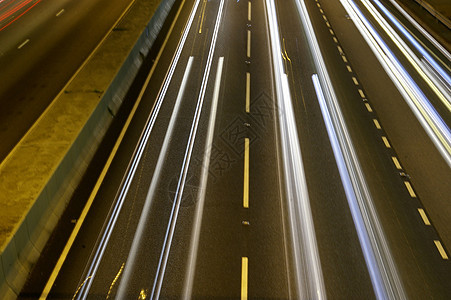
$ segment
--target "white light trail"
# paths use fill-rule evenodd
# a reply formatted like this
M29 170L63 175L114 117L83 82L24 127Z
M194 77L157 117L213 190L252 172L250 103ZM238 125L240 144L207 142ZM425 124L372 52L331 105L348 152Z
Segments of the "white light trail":
M448 127L428 100L382 39L377 33L375 29L365 17L353 1L347 0L341 0L342 4L352 19L364 38L399 91L438 150L448 165L451 166L451 133Z
M301 153L292 103L287 77L283 70L279 31L275 5L274 1L266 0L268 18L277 98L279 105L279 114L282 154L285 176L286 192L291 229L298 298L303 299L326 299L326 295L314 227Z
M331 144L335 145L334 152L340 172L345 190L359 239L377 299L405 299L405 293L379 221L362 171L343 118L320 48L304 1L296 0L298 10L314 61L318 75L313 77L316 91L321 105L321 100L327 101L328 112L325 117L326 125L331 123L326 121L332 119L335 134L331 136ZM328 126L328 134L332 128Z
M171 247L183 194L193 150L203 106L206 91L214 55L220 25L222 18L224 4L224 0L221 0L219 6L214 29L207 59L206 68L203 77L199 96L198 97L196 109L193 121L191 128L187 146L175 195L172 209L165 238L155 279L150 299L159 299L159 298Z
M368 0L361 0L364 5L387 34L412 65L418 73L433 91L447 109L447 110L451 112L451 99L449 94L442 94L443 87L437 87L436 83L441 85L440 81L435 83L428 77L420 60L397 33L388 23ZM411 35L388 11L378 0L373 0L376 4L414 46L428 61L442 78L448 86L451 84L451 80L449 76L431 56Z
M411 22L428 40L449 60L451 60L451 54L436 40L420 25L394 0L389 0L395 8L396 8L403 14L405 18Z
M173 135L176 120L178 116L186 85L193 61L193 57L190 57L187 64L176 101L163 142L158 158L149 189L146 198L133 239L132 245L128 255L123 274L117 293L117 299L125 299L125 293L135 267L137 255L139 249L142 241L142 237L145 231L153 201L154 196L160 177L164 162L165 161L171 139Z
M91 262L81 282L86 282L74 297L74 299L86 299L89 293L90 288L95 277L99 266L116 223L131 184L153 128L161 107L179 59L194 18L195 12L200 1L201 0L197 0L192 9L189 19L185 25L183 33L178 43L176 52L172 59L170 67L165 77L163 85L159 93L158 98L146 123L145 128L141 134L139 142L134 152L126 173L121 183L121 187L116 196L116 201L114 205L111 209L110 216L104 226L104 231L98 242L98 246L93 252ZM143 90L139 96L142 97Z
M202 164L202 170L198 196L197 197L197 201L195 214L192 231L189 254L189 257L185 279L183 299L187 300L191 299L197 257L197 253L200 235L205 199L209 170L215 124L219 94L224 58L225 57L220 57L216 77L212 103L209 120L208 129L204 153L204 158Z
M399 277L381 227L367 186L345 124L337 103L333 103L326 101L318 76L315 73L312 78L322 113L343 185L357 233L377 299L406 299Z

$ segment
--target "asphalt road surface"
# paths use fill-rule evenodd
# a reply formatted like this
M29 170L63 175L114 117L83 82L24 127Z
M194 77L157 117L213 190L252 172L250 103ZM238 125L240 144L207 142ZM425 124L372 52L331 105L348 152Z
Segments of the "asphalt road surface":
M131 0L93 1L74 1L66 0L60 1L38 0L28 1L6 0L0 2L0 137L2 141L0 149L0 160L3 160L43 112L72 76L107 33L129 4Z
M138 108L99 188L92 195L93 203L60 269L53 274L43 295L50 299L72 298L107 299L111 298L166 299L383 299L422 298L447 299L450 295L451 266L440 238L432 225L426 223L425 211L390 142L391 132L380 126L385 124L374 109L381 97L372 91L366 95L366 82L362 82L353 64L360 66L360 51L369 57L364 68L373 70L371 81L384 83L397 110L409 112L405 101L384 72L360 36L354 35L345 48L340 42L350 21L340 3L323 5L316 1L279 1L188 1L183 1L166 44L138 99ZM343 116L344 126L338 127L340 117L332 118L329 124L321 102L321 89L331 116ZM43 287L30 285L23 298L41 295ZM416 143L429 149L431 140L424 134ZM439 170L446 163L434 149ZM334 111L333 106L331 93L341 109ZM313 40L318 42L322 55L317 54ZM342 133L334 144L334 132ZM333 86L333 94L327 88L327 81ZM310 23L316 36L309 31Z

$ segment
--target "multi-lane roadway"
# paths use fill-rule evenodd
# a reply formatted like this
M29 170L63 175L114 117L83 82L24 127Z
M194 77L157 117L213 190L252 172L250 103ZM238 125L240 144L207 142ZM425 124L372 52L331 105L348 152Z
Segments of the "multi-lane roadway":
M358 15L345 10L347 2L247 0L227 1L186 0L181 2L165 43L136 102L137 108L107 166L107 172L99 178L99 188L92 191L88 200L92 205L86 215L76 219L75 234L67 243L65 252L57 255L59 264L46 277L46 287L29 285L23 297L63 298L214 299L360 299L449 298L451 268L445 243L432 225L435 221L430 212L443 204L426 193L427 189L449 198L450 188L433 177L417 183L414 178L428 177L421 169L424 165L449 182L450 174L446 153L446 138L435 144L407 102L357 29ZM428 94L447 127L449 116L445 106L429 89L390 39L384 37L414 80ZM403 145L406 136L415 136L415 147L432 158L425 162L408 156L410 144ZM441 66L449 74L443 53L425 39Z
M52 101L97 46L102 39L112 28L117 20L132 2L131 0L95 1L73 1L67 0L59 1L37 0L5 0L0 2L0 64L1 68L0 77L0 134L2 142L0 149L0 160L3 160Z

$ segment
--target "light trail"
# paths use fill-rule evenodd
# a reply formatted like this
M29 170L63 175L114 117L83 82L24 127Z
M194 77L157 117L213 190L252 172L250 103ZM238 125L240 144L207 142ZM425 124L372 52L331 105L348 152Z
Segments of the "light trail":
M434 82L429 77L424 69L424 66L420 60L404 41L388 23L368 0L361 0L364 5L398 48L404 55L422 78L433 91L447 109L447 110L451 112L451 98L449 94L443 94L441 90L445 90L443 86L437 87L437 84L442 85L439 81ZM431 56L411 35L390 13L385 7L381 5L379 1L374 0L376 4L392 22L427 60L442 78L448 87L451 83L451 80L449 76Z
M16 21L34 7L42 1L43 0L37 0L36 2L29 7L24 11L17 16L15 17L9 22L1 27L0 26L0 31L4 30L6 28ZM18 11L31 1L31 0L26 3L18 8L14 9L11 11L2 15L0 15L0 22L4 20L10 16L14 13Z
M204 157L202 165L202 170L195 214L193 224L190 245L189 256L185 278L183 295L183 299L187 300L191 299L197 257L198 249L205 199L208 177L213 140L217 110L220 87L222 73L223 67L224 57L219 58L212 103L208 126L208 130L204 152Z
M295 280L297 287L298 299L326 299L326 295L317 244L304 170L291 97L289 89L287 75L283 72L284 68L281 53L281 43L274 0L266 0L266 4L273 62L273 66L277 100L280 106L279 112L282 155L285 177L285 184L288 207L288 211L291 229L293 253L295 266Z
M134 151L133 156L130 162L125 175L122 180L120 190L117 192L115 204L111 209L110 216L105 223L103 233L98 242L98 246L93 253L91 263L85 273L84 280L89 279L87 285L84 285L76 299L86 299L100 263L116 223L131 184L153 128L155 123L170 83L177 65L189 31L191 27L198 4L200 0L195 2L191 12L190 17L185 25L183 33L177 47L176 52L172 59L170 67L166 73L163 85L159 91L158 98L146 123L145 128L141 134L138 144ZM143 96L144 90L142 90L139 97Z
M451 61L451 54L436 40L420 25L394 0L389 0L395 8L397 8L410 23L415 27L444 55L447 59Z
M224 0L220 1L211 43L207 59L206 68L203 77L200 91L197 102L196 110L191 128L187 146L179 179L167 230L154 283L150 299L159 299L160 294L165 274L166 267L171 247L183 194L191 159L199 123L204 101L215 50L216 48L216 43L222 18L224 4Z
M296 0L297 7L309 45L310 49L318 74L312 77L320 104L322 99L327 103L328 113L325 120L332 119L336 134L330 136L332 146L336 145L336 138L339 142L339 148L335 147L334 153L341 176L347 180L342 180L361 246L377 299L406 299L405 293L379 221L362 171L343 118L320 48L304 1ZM330 133L330 125L327 132ZM339 158L344 156L344 160Z
M399 91L438 150L448 165L451 167L451 131L428 100L382 39L377 33L375 29L365 17L353 1L347 0L341 0L342 5L351 17L354 23L381 64Z
M356 155L342 116L340 110L337 111L338 103L333 104L327 103L320 83L317 75L315 73L312 77L319 103L336 161L357 233L369 273L377 299L406 299L405 295L386 241L379 223L376 212L372 204L372 199L367 187Z

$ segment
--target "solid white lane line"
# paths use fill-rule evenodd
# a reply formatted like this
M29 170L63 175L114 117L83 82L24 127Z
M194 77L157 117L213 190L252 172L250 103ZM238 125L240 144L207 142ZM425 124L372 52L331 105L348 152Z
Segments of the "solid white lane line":
M242 257L242 263L241 282L241 300L247 300L248 298L248 258L246 257Z
M246 101L245 108L247 113L251 112L250 111L250 74L248 71L246 74Z
M381 129L381 126L377 119L373 119L373 121L375 125L375 126L377 129Z
M425 212L422 208L418 208L418 211L425 225L429 225L427 226L431 225L431 224Z
M416 195L410 183L411 182L405 181L404 182L404 183L409 193L409 194L412 198L416 198Z
M209 121L207 137L204 150L204 160L202 166L202 170L199 191L197 197L197 202L195 215L193 223L189 256L188 265L186 272L184 287L184 295L183 299L187 300L191 299L197 258L200 233L202 222L203 213L209 170L212 148L215 125L221 80L223 67L224 57L220 57L219 59L214 88L212 104Z
M251 56L251 32L249 29L247 32L247 57L250 58Z
M392 160L395 166L398 170L402 170L402 167L397 158L398 157L394 157L393 155Z
M61 9L56 15L56 17L58 17L65 12L65 9Z
M26 39L23 43L19 45L17 49L21 49L23 47L28 43L31 41L28 39Z
M391 146L388 140L385 136L380 137L382 138L383 142L386 147L387 148L391 148Z
M449 259L448 256L441 243L439 240L434 240L434 242L440 254L443 259L447 260Z
M244 159L244 174L243 193L243 207L245 208L249 208L249 138L245 138L245 143L244 148L245 146Z

